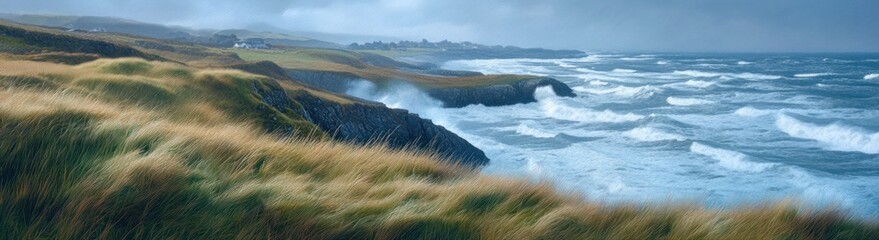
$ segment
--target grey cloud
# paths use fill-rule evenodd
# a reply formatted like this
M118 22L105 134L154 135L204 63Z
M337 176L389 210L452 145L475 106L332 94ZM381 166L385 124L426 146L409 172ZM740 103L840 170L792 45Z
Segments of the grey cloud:
M110 0L55 1L45 0L0 0L4 11L22 13L45 13L111 16L154 22L211 28L242 27L259 21L294 30L393 36L406 39L433 39L468 40L487 43L593 50L670 51L879 51L879 0L715 0L672 0L668 1L638 0L605 1L601 0L549 0L545 1L457 0L434 1L420 0L375 0L353 1L331 0L258 1L204 0L184 1L158 0L152 1Z

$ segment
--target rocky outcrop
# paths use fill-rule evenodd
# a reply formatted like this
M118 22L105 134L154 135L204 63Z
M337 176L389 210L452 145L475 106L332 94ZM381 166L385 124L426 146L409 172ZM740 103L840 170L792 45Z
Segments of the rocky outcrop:
M560 81L546 77L512 82L513 83L476 87L444 88L431 89L427 92L430 96L443 102L443 106L449 108L458 108L473 104L481 104L487 106L499 106L535 102L534 93L538 87L547 86L551 86L557 95L565 97L572 97L576 96L570 87Z
M417 150L430 150L451 161L462 165L479 166L487 164L489 160L483 152L462 138L444 128L405 110L388 108L378 103L353 103L341 104L316 97L304 91L291 95L293 99L301 104L309 117L310 121L338 140L364 144L379 141L385 141L392 148L413 148Z
M311 86L333 92L340 93L344 93L348 90L350 82L361 78L351 73L343 72L308 70L287 70L287 76L293 79Z

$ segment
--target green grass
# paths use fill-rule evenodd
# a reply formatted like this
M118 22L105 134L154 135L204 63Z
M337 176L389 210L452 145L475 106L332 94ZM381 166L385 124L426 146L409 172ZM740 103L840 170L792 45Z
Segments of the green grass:
M228 70L202 70L174 64L131 59L102 60L74 66L19 62L19 69L0 69L0 164L0 239L475 239L871 239L879 234L879 223L854 219L838 211L802 208L790 203L774 203L726 209L707 209L694 205L606 205L590 202L577 195L557 192L551 184L484 176L471 169L446 164L431 153L389 149L381 145L356 146L307 135L284 139L265 131L259 109L266 104L255 91L290 87L259 76ZM272 109L274 115L298 122L290 110Z
M287 51L271 50L260 50L237 49L231 50L245 61L271 61L286 69L350 73L360 78L370 80L380 84L390 81L406 81L425 88L474 87L495 85L536 78L534 76L516 75L495 75L460 77L449 77L426 75L400 70L398 65L405 65L405 63L400 63L384 57L379 57L375 54L340 50L320 49L299 49Z
M396 50L359 50L355 52L360 52L376 54L391 58L395 58L408 57L429 55L437 52L442 51L437 49L415 48L411 48L404 51Z

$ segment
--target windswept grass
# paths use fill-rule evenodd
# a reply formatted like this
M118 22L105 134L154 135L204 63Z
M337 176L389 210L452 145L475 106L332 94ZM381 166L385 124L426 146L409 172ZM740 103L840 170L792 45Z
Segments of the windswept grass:
M498 239L869 239L879 235L877 224L862 222L833 211L803 210L791 204L779 203L725 210L706 209L691 205L677 206L605 205L589 202L576 195L560 193L550 184L484 176L473 170L444 163L431 153L389 149L381 145L356 146L314 138L282 138L260 129L259 123L240 116L255 103L255 96L244 89L273 87L256 76L229 70L197 70L176 65L132 59L101 60L73 67L60 65L58 71L49 71L21 62L23 69L1 80L21 83L0 85L0 224L1 239Z

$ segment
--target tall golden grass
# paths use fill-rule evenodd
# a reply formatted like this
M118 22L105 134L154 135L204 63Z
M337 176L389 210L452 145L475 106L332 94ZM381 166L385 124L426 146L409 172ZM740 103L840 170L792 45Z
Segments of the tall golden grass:
M305 136L286 138L264 133L255 123L224 110L243 103L217 98L231 94L252 94L240 89L216 96L211 91L226 91L240 79L268 81L263 77L225 70L197 70L173 64L130 59L102 60L71 67L44 67L43 63L15 62L22 67L14 70L0 68L0 89L0 186L0 239L428 239L875 239L879 234L877 223L854 219L833 210L807 210L786 202L727 209L707 209L691 204L676 205L602 204L590 202L576 194L560 193L549 183L485 176L472 169L446 164L431 153L390 149L380 144L358 146Z

